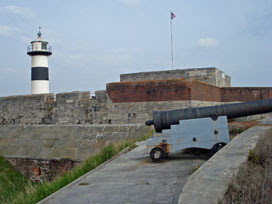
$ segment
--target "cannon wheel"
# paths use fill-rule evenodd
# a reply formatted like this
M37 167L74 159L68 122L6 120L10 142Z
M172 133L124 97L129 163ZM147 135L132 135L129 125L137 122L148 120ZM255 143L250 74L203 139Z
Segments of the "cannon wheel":
M165 152L162 148L158 147L156 147L152 149L150 153L150 156L153 162L159 162L163 161L166 157L166 153Z
M217 144L213 145L212 150L212 154L214 154L224 147L226 144L227 143L222 142L218 142L220 143L215 143Z

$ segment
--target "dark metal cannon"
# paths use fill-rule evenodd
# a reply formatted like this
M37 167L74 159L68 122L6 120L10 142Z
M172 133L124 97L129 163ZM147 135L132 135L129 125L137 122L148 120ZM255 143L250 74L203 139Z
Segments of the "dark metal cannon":
M150 154L151 159L156 162L162 161L168 153L175 152L187 148L201 148L210 149L214 154L218 151L230 141L229 137L228 124L227 119L235 118L265 113L272 112L272 99L263 100L248 102L227 104L214 106L195 108L179 109L167 111L153 111L153 120L146 121L146 125L153 125L156 131L153 136L146 141L147 150Z
M259 114L270 112L272 112L272 99L267 99L265 100L261 100L249 102L227 104L214 106L195 108L179 109L167 111L153 111L153 120L146 121L146 125L154 125L156 132L160 132L165 129L170 129L170 125L179 124L179 120L184 120L198 118L203 118L210 117L215 119L219 116L225 116L229 119Z

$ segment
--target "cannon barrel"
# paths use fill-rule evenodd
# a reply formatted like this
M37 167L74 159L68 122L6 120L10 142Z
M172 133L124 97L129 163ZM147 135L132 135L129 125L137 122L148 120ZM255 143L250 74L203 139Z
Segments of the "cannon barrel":
M154 125L155 131L160 133L164 129L170 129L170 125L178 124L180 120L192 119L201 118L211 117L211 118L215 119L219 116L227 116L228 119L236 118L246 116L265 113L272 112L272 99L264 99L266 100L261 100L248 102L238 103L227 104L214 106L194 108L179 109L167 111L153 111L153 120L146 121L146 125Z

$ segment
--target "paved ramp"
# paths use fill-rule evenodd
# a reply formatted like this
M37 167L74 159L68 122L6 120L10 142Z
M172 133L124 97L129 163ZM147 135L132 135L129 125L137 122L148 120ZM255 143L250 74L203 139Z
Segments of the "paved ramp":
M184 186L187 179L196 165L202 165L208 158L204 156L199 157L182 154L169 155L168 159L161 163L153 163L150 159L148 154L145 154L145 142L140 142L138 147L131 151L120 156L97 170L91 172L73 184L65 188L41 202L43 204L84 204L99 203L104 204L137 203L141 204L154 203L177 203L183 186Z

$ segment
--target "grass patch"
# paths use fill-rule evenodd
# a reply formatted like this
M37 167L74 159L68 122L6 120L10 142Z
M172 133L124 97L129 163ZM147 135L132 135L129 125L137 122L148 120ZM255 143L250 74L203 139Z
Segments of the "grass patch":
M260 116L260 120L266 119L265 118L265 116Z
M17 193L25 190L26 186L31 185L35 185L31 181L25 178L20 172L16 171L14 171L14 169L9 162L6 161L4 157L0 156L0 203L8 203L7 200L8 200L15 196Z
M192 169L191 174L191 175L196 172L199 168L199 165L197 165Z
M129 147L128 149L130 150L136 147L135 142L144 140L150 137L153 133L153 131L137 139L133 139L122 142L115 142L106 146L98 153L90 157L79 165L61 176L57 177L51 182L46 182L35 185L27 184L23 191L15 193L15 195L7 197L5 201L0 203L19 204L33 204L45 198L75 180L98 166L108 160L121 151L126 148ZM85 184L80 184L83 185Z
M245 128L234 128L230 130L229 133L229 134L233 135L237 135L245 131L247 129Z
M236 121L232 122L228 121L228 123L230 138L231 140L237 135L256 125L260 122L257 121L239 121L241 122Z
M239 203L254 204L258 203L263 204L270 204L272 200L272 143L271 130L270 133L262 138L258 143L255 149L250 151L248 161L238 174L237 176L230 186L224 198L221 202L221 204L241 204Z

